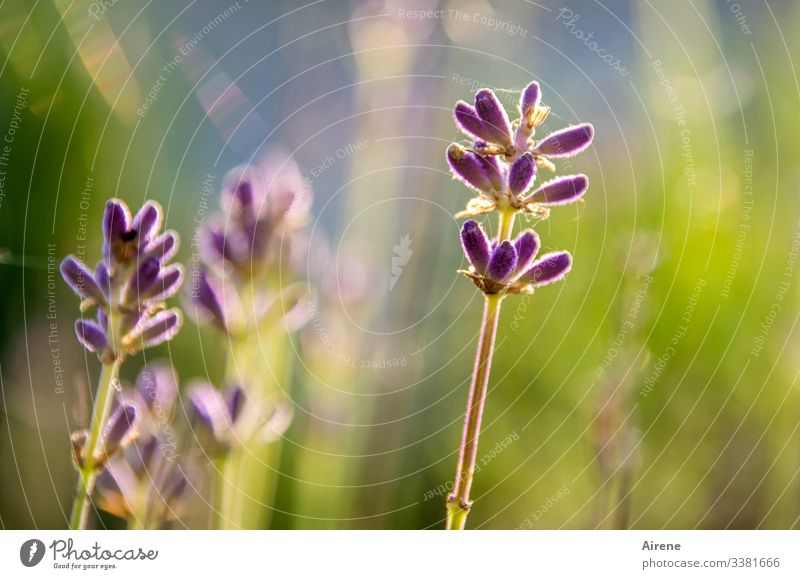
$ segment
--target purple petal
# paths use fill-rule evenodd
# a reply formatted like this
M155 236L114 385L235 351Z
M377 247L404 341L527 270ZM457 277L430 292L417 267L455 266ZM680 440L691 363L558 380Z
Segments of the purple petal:
M504 171L497 156L485 156L476 155L480 160L488 177L494 191L501 192L505 190L505 186Z
M176 254L178 247L178 235L173 231L168 231L152 239L145 245L140 254L140 258L152 258L157 259L163 263L168 261Z
M95 270L94 277L105 298L107 300L110 295L111 290L110 287L110 278L107 264L102 260L96 265Z
M142 245L149 241L153 236L157 234L162 224L162 216L163 212L160 205L155 201L151 200L146 202L135 216L133 220L132 228L137 231L139 242Z
M226 395L227 400L226 401L231 422L235 422L240 415L243 407L246 401L246 393L243 387L239 385L235 385L230 388Z
M148 408L155 414L157 419L164 418L170 414L178 392L178 386L177 377L174 369L170 364L161 362L153 362L144 367L139 373L136 380L136 389Z
M108 347L108 343L106 335L104 331L99 325L94 322L86 320L77 320L75 323L75 329L77 337L83 346L92 352L101 353Z
M513 273L516 267L517 261L517 255L515 247L509 240L504 241L493 250L487 270L487 277L499 282L506 281Z
M454 143L448 147L447 154L448 162L453 173L458 178L468 186L480 192L490 193L493 189L493 185L486 171L486 165L483 159L474 153Z
M96 501L100 508L118 517L127 518L131 516L136 506L136 502L138 481L135 474L126 461L120 457L109 462L97 477L96 486Z
M129 232L131 224L131 215L128 206L122 201L118 199L111 199L107 201L102 223L103 227L103 232L106 244L110 245L122 240L125 235Z
M260 210L264 200L265 188L260 170L256 166L242 165L230 170L223 179L221 198L221 204L226 213L231 212L240 216L246 215L252 218L255 217L256 212Z
M190 387L188 401L194 424L202 430L197 433L201 436L210 434L213 441L222 442L231 426L229 411L225 400L221 393L210 384L204 382L200 382Z
M588 188L589 183L588 178L584 175L570 175L556 178L545 183L526 198L526 201L541 205L564 205L576 201L584 195Z
M535 152L545 156L555 158L572 156L584 150L591 144L594 134L594 130L591 124L585 123L556 131L547 136L535 146Z
M461 232L461 239L464 252L469 261L478 274L483 275L486 271L490 257L490 244L488 238L480 225L475 220L469 220L463 224Z
M162 269L154 283L145 291L140 296L140 301L151 301L156 302L163 301L177 293L183 281L183 266L180 264L173 264Z
M547 254L538 259L534 264L523 276L537 287L543 286L563 279L567 273L571 270L572 264L572 260L571 255L567 252L556 252Z
M517 159L512 165L509 172L509 189L515 196L523 194L531 187L536 171L536 165L533 155L526 151L522 156Z
M170 310L161 311L150 317L145 317L135 326L131 332L125 339L127 343L134 345L137 350L158 345L173 338L179 330L182 324L182 316L180 312L176 307Z
M528 119L533 112L537 109L541 101L541 93L539 84L535 81L533 81L523 90L520 101L520 108L523 119Z
M475 96L475 110L480 118L488 127L491 130L492 136L489 140L503 145L507 145L511 144L511 129L508 117L502 105L494 93L491 89L480 89Z
M472 106L463 101L458 101L455 106L454 113L455 120L460 130L469 136L479 139L487 140L493 140L494 134L491 128L479 118L477 113Z
M518 235L514 242L514 245L517 252L517 264L515 269L515 273L524 272L528 270L536 256L540 247L540 240L538 234L532 230L526 230Z
M67 256L62 262L60 267L61 275L65 281L77 295L83 298L90 299L102 304L106 299L90 270L72 256Z
M137 415L134 405L120 405L110 416L103 432L103 441L105 453L109 456L126 443L127 440L134 434Z
M133 305L141 303L148 292L152 288L159 276L161 269L159 261L153 258L149 258L140 262L139 266L129 280L125 290L125 302L129 305Z
M221 329L227 331L228 328L222 299L216 281L212 281L211 275L205 270L201 270L199 274L193 279L193 286L191 294L192 299L196 307L202 312L203 316L209 319Z

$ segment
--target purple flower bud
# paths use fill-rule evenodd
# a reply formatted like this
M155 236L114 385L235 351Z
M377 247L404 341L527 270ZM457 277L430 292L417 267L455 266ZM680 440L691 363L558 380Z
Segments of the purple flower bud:
M494 136L492 129L480 119L475 109L470 105L463 101L458 101L455 106L454 115L456 123L461 130L463 132L469 136L479 139L486 140L492 140Z
M178 383L174 368L169 364L161 362L153 362L144 367L139 373L136 380L136 389L139 395L149 409L159 417L163 417L170 414L178 392Z
M145 317L139 321L129 334L125 336L124 343L133 347L133 351L137 351L145 348L153 347L171 339L177 334L182 324L182 316L180 310L175 308L158 312L151 317Z
M570 270L572 265L572 259L570 253L561 251L543 255L524 275L527 280L531 282L537 287L543 286L563 279Z
M267 214L272 223L279 223L285 227L296 228L303 225L307 222L313 198L307 182L304 178L294 160L281 152L270 152L259 161L267 191Z
M124 202L118 199L111 199L107 201L102 222L103 228L103 232L106 244L110 246L128 236L131 224L131 217L130 210Z
M140 254L140 259L152 258L157 259L162 263L170 260L176 254L178 247L178 239L176 234L172 231L168 231L152 239L145 245Z
M494 93L491 89L480 89L475 96L475 110L480 118L490 130L491 134L491 138L486 139L503 145L511 145L511 129L508 117L502 105Z
M132 405L123 404L117 407L107 421L102 437L103 443L103 447L106 457L110 457L119 449L125 446L135 435L135 428L137 415L136 408Z
M493 250L487 269L487 277L498 282L504 282L513 274L517 263L517 254L514 246L510 241L506 240L501 243Z
M264 198L266 189L261 172L257 166L241 165L230 170L226 175L222 183L221 204L224 211L235 217L246 217L250 219L255 219L256 213L263 210Z
M106 301L108 300L111 291L110 284L110 278L107 265L104 261L99 261L95 268L94 277L98 285L101 290Z
M523 120L527 120L540 104L541 98L541 93L539 83L535 81L533 81L523 90L520 101L520 109L522 114Z
M591 144L594 134L594 130L592 125L588 123L578 125L569 127L554 132L547 136L536 145L534 152L543 156L556 158L572 156L584 150Z
M517 253L517 264L515 270L515 274L526 272L530 267L537 254L540 247L540 243L539 236L532 230L526 230L518 235L514 242L514 246Z
M203 382L198 382L189 388L188 399L192 421L196 428L196 435L209 452L216 453L224 450L228 441L227 440L232 423L228 406L222 394L210 384Z
M140 262L139 266L133 275L129 278L125 293L124 302L129 305L136 305L143 302L148 292L153 286L158 278L161 270L159 261L153 258L149 258Z
M142 292L139 299L143 302L157 302L162 301L176 294L182 284L183 276L183 266L180 264L173 264L160 270L157 278L147 290Z
M464 252L472 266L478 274L483 275L489 263L490 255L490 244L488 238L480 225L475 220L468 220L463 224L461 232L461 239Z
M504 175L504 169L502 168L497 156L488 156L486 157L477 155L482 164L494 191L501 192L505 190L506 186Z
M532 153L526 152L516 160L512 165L509 172L509 189L514 196L524 194L530 187L533 181L536 171L536 165Z
M563 205L571 203L581 198L587 190L589 185L588 178L584 175L571 175L558 177L545 183L526 198L526 202L530 202L541 205Z
M212 281L210 273L203 269L193 281L193 288L191 296L196 307L202 315L204 317L211 320L217 326L224 331L228 331L228 326L222 300L217 287L216 281Z
M136 502L138 481L136 475L125 460L118 458L109 462L101 471L97 478L96 485L96 501L100 508L118 517L127 518L132 515Z
M235 385L230 388L226 394L226 401L231 422L234 424L239 417L246 401L246 393L243 387L239 385Z
M67 256L62 262L60 268L62 276L65 281L78 296L86 299L90 299L101 304L105 302L105 297L94 277L87 267L78 261L72 256Z
M162 210L160 205L156 202L152 200L146 202L141 208L134 218L132 227L137 233L139 244L143 245L149 241L160 229L162 222Z
M470 187L480 192L488 193L493 190L493 186L486 171L486 165L483 159L475 154L454 143L448 147L447 154L448 163L454 175Z
M86 320L77 320L75 323L75 329L77 337L83 346L90 351L97 353L102 353L107 349L108 345L107 337L103 329L97 323Z

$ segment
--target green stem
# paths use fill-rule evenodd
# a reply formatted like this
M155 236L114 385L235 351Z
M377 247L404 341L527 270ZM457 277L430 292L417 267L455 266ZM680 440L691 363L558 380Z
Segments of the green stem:
M447 498L447 530L463 530L471 506L469 495L474 475L481 422L488 385L494 344L502 297L498 294L486 294L484 310L466 413L458 464L455 478L453 494Z
M498 321L503 297L502 294L485 294L485 302L468 401L457 470L454 481L454 490L447 500L447 530L463 530L471 507L470 492L474 475L480 429L487 391ZM509 240L512 232L515 215L513 208L500 209L499 230L499 241Z
M109 416L113 400L114 383L118 380L119 369L121 361L117 359L109 364L103 364L93 408L92 418L86 450L86 455L82 466L79 471L79 478L71 512L70 525L71 530L85 529L87 525L91 494L94 489L97 473L94 456L104 427Z

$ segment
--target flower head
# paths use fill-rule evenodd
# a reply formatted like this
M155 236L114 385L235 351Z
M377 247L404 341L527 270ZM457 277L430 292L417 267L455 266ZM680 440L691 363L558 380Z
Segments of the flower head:
M115 415L133 410L137 418L135 432L126 443L109 456L97 479L97 503L100 508L122 518L142 517L147 520L139 522L150 526L176 519L183 506L188 484L185 462L178 460L176 430L171 421L178 391L178 377L172 366L164 362L153 362L144 367L138 375L133 388L126 388L116 396L116 407L106 429L107 432L115 429Z
M103 258L92 271L70 254L63 260L60 267L62 276L76 295L82 299L81 307L84 311L95 306L97 311L95 320L81 319L76 322L75 328L78 339L88 350L95 352L104 360L112 360L164 342L175 336L182 323L182 315L179 309L164 310L164 301L175 294L180 288L183 277L182 265L167 263L177 251L178 237L174 231L159 232L163 220L161 207L155 201L148 201L134 217L125 203L117 198L107 201L102 222L103 238Z
M482 89L476 92L474 106L462 101L456 103L454 111L455 122L462 132L473 141L466 147L453 143L447 150L447 161L454 176L479 193L457 217L471 217L508 207L544 218L548 216L550 206L561 205L579 200L588 188L588 179L583 175L564 177L548 182L531 192L538 168L556 169L551 159L570 157L586 149L593 140L594 130L591 124L584 123L553 132L539 140L534 139L536 130L548 116L550 108L542 105L540 86L534 80L522 92L519 105L519 117L511 123L501 102L490 89Z
M246 444L257 436L266 441L271 441L280 437L288 426L291 416L288 406L280 405L259 407L249 398L244 388L239 385L230 386L225 391L221 391L205 381L197 381L190 387L188 397L191 419L196 436L207 452L213 456L228 452L232 447Z
M461 236L463 249L471 268L458 271L472 280L474 284L487 294L509 293L532 293L535 288L563 279L571 268L572 259L569 253L564 251L546 254L536 259L541 244L538 235L532 230L523 231L512 241L506 240L499 243L491 243L483 229L476 221L468 220L462 225Z

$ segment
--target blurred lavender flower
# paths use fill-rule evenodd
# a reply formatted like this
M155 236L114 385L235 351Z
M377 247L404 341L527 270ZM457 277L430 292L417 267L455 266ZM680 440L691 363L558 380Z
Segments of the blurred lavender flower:
M96 353L106 363L171 339L181 327L182 317L179 309L163 310L163 302L177 292L182 282L183 270L180 264L166 265L178 249L178 236L174 231L159 232L162 222L162 210L156 202L149 200L133 218L125 202L113 198L106 203L102 225L104 240L102 251L103 258L92 272L72 255L66 257L61 264L62 277L82 300L81 310L97 307L96 320L81 319L76 322L75 328L78 339L87 349Z
M481 225L470 219L463 224L461 232L462 247L471 266L469 270L459 270L460 273L468 277L486 294L509 293L532 293L535 288L563 279L571 268L572 262L570 254L566 251L545 254L537 260L540 243L538 235L532 230L524 230L512 241L506 240L500 243L491 243Z
M223 393L207 382L199 381L189 387L188 400L192 423L195 428L195 434L200 443L212 457L226 453L235 447L245 445L255 438L259 438L265 442L271 442L281 437L291 421L291 408L284 404L258 405L248 398L246 391L239 385L230 386Z
M98 476L96 501L99 507L117 516L128 519L132 526L157 527L178 518L185 502L188 483L186 472L187 462L178 460L176 433L172 420L178 389L177 375L171 365L161 362L154 362L144 367L138 374L134 388L126 388L117 395L115 414L124 408L134 408L138 418L136 439L113 455ZM113 414L108 429L114 423Z
M274 307L278 296L289 330L305 322L301 314L300 288L285 283L293 278L293 253L302 245L299 231L308 221L312 195L295 162L275 152L256 165L237 167L229 172L224 179L220 204L223 213L216 215L202 231L201 254L203 265L193 277L191 297L198 318L232 335L241 334L275 313ZM256 287L260 290L243 300L243 293ZM275 288L276 283L284 287Z
M591 124L585 123L558 130L537 141L533 138L537 127L547 118L550 108L542 105L538 82L532 82L523 90L519 106L520 116L512 124L502 104L491 89L481 89L476 93L474 107L461 100L455 104L454 114L456 125L473 141L468 148L455 143L447 149L447 159L454 176L479 193L457 217L472 217L508 207L545 218L549 215L548 207L570 203L579 200L589 187L586 175L566 176L547 182L531 193L537 167L544 167L554 171L555 166L550 159L571 157L586 149L593 140L594 130Z

